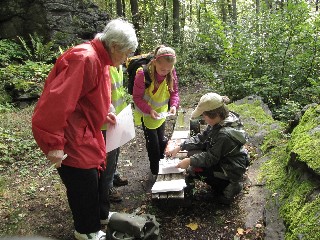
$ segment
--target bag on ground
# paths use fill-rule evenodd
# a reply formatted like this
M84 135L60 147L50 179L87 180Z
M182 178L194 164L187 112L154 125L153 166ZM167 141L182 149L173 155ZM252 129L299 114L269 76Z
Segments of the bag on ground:
M114 212L109 219L108 228L113 240L129 240L133 239L152 240L160 240L160 235L159 228L160 224L157 221L154 215L148 214L143 214L139 215L126 213L122 213Z

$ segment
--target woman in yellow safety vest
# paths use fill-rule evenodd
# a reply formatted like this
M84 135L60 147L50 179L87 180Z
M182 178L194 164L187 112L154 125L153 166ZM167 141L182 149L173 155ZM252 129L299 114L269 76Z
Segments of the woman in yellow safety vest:
M119 186L123 186L128 184L128 180L126 178L122 178L116 169L119 156L120 152L120 148L117 148L107 153L106 178L109 196L109 202L121 202L122 198L120 194L114 186L114 185ZM114 112L117 116L127 105L125 98L125 91L123 85L123 77L122 64L118 67L110 66L109 71L111 79L111 106L109 112ZM107 125L106 124L101 128L104 137L105 139L106 135Z
M148 156L150 164L150 168L154 181L159 171L159 160L164 157L164 152L167 142L165 135L165 118L163 114L169 112L171 114L175 115L179 105L178 80L174 66L176 62L176 56L175 52L172 48L161 45L155 49L154 56L153 58L147 66L148 72L152 80L149 87L145 89L145 78L143 68L138 68L134 82L133 94L133 98L135 106L135 124L138 125L142 124L143 129L146 141L146 147L148 152Z

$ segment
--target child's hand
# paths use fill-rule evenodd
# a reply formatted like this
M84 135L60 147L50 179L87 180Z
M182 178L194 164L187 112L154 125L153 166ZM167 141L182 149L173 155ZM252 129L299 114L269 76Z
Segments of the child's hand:
M154 119L158 119L160 116L156 111L152 109L150 112L151 117Z
M176 167L177 168L187 169L190 165L190 158L186 158L184 159L180 162L178 164Z
M176 147L171 150L166 151L165 154L168 158L169 157L174 158L180 150L180 146L178 146Z
M170 109L169 113L173 115L176 115L176 107L174 106L173 105Z

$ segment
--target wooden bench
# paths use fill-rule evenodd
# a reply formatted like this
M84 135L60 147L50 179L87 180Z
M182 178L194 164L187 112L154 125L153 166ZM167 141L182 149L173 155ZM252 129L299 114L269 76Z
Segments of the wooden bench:
M182 126L176 122L173 133L167 144L167 150L179 145L187 138L190 136L190 125L189 121L191 115L192 109L188 109L184 115L184 125ZM162 192L152 193L152 198L153 202L157 202L157 203L161 202L165 204L170 200L170 204L172 204L176 201L178 202L184 199L184 189L179 191ZM184 172L179 173L159 174L157 178L156 182L163 181L167 181L183 179L184 181ZM186 158L187 154L186 150L178 153L176 157L180 159ZM179 117L174 117L177 118Z

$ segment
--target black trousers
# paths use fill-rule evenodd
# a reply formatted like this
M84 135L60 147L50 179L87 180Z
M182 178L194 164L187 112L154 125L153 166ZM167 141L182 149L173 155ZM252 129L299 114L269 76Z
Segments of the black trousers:
M67 190L67 196L70 208L72 212L75 230L80 233L91 233L99 231L101 228L100 220L104 220L108 218L110 207L109 199L107 188L106 171L100 171L96 168L90 169L81 169L62 165L58 170L60 176Z
M155 129L148 129L144 124L142 119L142 125L145 137L148 156L150 164L150 169L152 174L157 175L159 171L159 162L164 156L164 151L166 147L167 141L165 137L165 121L159 128Z

